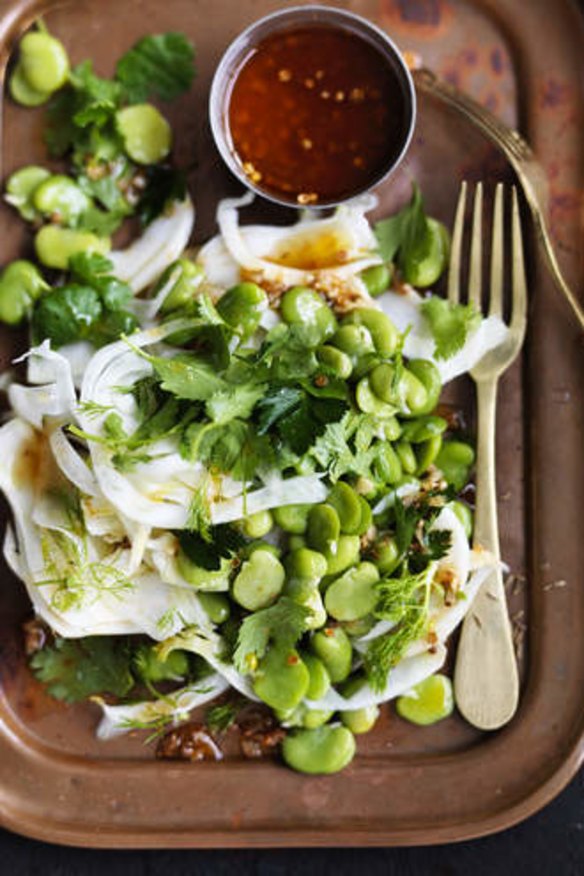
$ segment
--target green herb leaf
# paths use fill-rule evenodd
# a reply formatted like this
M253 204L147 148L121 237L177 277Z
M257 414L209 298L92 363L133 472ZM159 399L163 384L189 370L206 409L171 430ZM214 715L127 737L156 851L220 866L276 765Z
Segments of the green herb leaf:
M226 703L213 706L207 711L205 718L205 723L210 732L215 733L220 733L225 731L235 722L239 709L233 703Z
M91 125L101 126L110 121L120 103L121 89L120 84L112 80L101 78L94 73L92 63L89 59L79 64L71 70L69 80L76 93L76 106L73 121L76 126L81 128Z
M222 524L210 527L209 534L211 538L208 542L197 533L183 530L178 533L179 544L192 562L199 567L211 571L219 570L221 566L221 558L232 558L246 544L246 540L240 532L228 524Z
M38 341L49 338L56 347L87 337L91 328L102 315L102 305L98 293L92 287L76 284L70 284L55 289L37 301L32 319L34 336Z
M435 342L435 355L437 359L448 359L455 355L464 345L469 334L480 325L481 317L472 304L453 304L446 300L436 296L432 296L421 303L420 310L426 319Z
M143 226L147 225L160 215L164 213L169 205L176 201L181 202L185 199L187 191L185 176L183 172L177 169L163 165L155 165L147 170L147 185L137 207L137 214Z
M165 358L154 356L147 356L141 353L152 365L160 380L162 389L180 398L195 401L207 401L216 393L225 389L226 385L224 380L216 372L212 366L192 356L184 355L179 355L172 358Z
M399 254L400 265L414 253L424 251L427 246L429 234L427 218L424 209L423 200L418 186L414 182L411 201L396 214L377 223L373 229L378 241L380 254L386 262L395 261Z
M123 697L133 688L134 682L130 669L131 654L126 639L119 637L89 637L78 639L56 639L53 645L47 646L33 655L30 661L31 668L38 679L48 685L48 693L55 698L71 703L81 701L92 695L107 693Z
M263 397L266 390L266 385L241 384L230 386L213 394L207 402L205 408L207 416L218 425L226 424L237 418L248 419L257 402Z
M302 402L305 394L301 389L288 386L274 386L269 389L265 396L257 406L258 420L258 434L263 435L267 433L277 421L286 416L292 411L296 409Z
M126 100L132 103L144 102L152 93L165 100L171 100L190 88L194 75L194 48L184 34L170 32L168 33L148 36L142 39L120 59L116 67L116 79L121 83Z
M299 639L306 629L306 622L311 614L311 610L299 604L284 595L274 605L256 612L245 618L239 630L236 649L233 658L234 665L241 673L248 673L254 662L264 656L271 642L284 647L292 647Z

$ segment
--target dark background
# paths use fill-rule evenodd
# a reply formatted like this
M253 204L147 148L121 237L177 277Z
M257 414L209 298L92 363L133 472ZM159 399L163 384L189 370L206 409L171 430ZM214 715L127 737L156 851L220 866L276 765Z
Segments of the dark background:
M445 846L401 849L336 849L237 851L106 851L65 848L29 840L0 830L0 876L137 876L222 876L226 874L283 876L300 873L304 876L333 873L343 876L350 874L397 876L483 876L487 874L526 876L544 876L549 873L555 876L573 876L584 873L584 771L581 771L564 792L542 811L521 824L494 836L469 842Z

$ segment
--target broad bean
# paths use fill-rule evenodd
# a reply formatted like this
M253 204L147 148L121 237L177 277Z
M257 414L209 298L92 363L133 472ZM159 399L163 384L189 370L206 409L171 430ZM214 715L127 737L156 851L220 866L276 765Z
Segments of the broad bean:
M340 532L340 521L336 510L330 504L324 503L312 507L309 513L306 536L308 545L315 550L323 554L331 553L336 554Z
M429 413L434 410L438 403L442 387L442 383L439 371L434 363L428 360L420 359L410 359L407 366L409 372L413 374L423 385L426 391L426 403L422 406L418 405L416 415L421 415Z
M441 674L436 674L424 680L415 686L406 694L399 697L396 702L396 710L401 717L413 723L424 726L433 724L451 715L454 709L454 700L452 684L449 678Z
M308 515L313 505L299 504L282 506L273 509L272 513L276 524L286 532L293 534L301 535L306 532L308 519Z
M315 633L311 641L311 649L324 664L329 674L332 683L336 684L346 679L350 673L352 660L352 647L349 637L340 627L328 627Z
M296 649L279 646L272 646L265 656L260 661L253 682L253 690L259 698L272 708L286 712L295 709L306 695L310 679L308 670Z
M460 500L453 500L446 506L449 508L455 513L458 519L463 526L467 537L469 540L471 538L473 529L473 513L469 506L464 502Z
M371 705L354 710L344 710L340 712L340 717L343 724L355 735L363 734L369 732L375 724L381 711L377 705ZM349 697L359 691L365 685L366 679L359 677L355 677L348 680L343 687L342 692L345 697Z
M71 256L81 252L93 252L105 255L110 250L111 244L110 239L106 237L99 237L93 233L64 228L51 224L43 226L36 234L34 244L36 253L39 260L44 266L62 270L67 269Z
M256 611L273 603L282 590L285 579L285 573L284 568L278 559L268 550L256 550L242 565L240 570L233 583L232 590L233 599L240 605L250 611Z
M330 676L323 662L319 658L312 654L307 652L302 652L301 657L307 668L309 673L309 684L306 693L306 698L312 701L316 701L322 698L330 688L331 682Z
M268 297L264 290L256 284L251 282L242 282L228 289L221 297L217 303L217 310L227 324L240 333L244 339L249 338L257 329L262 316L268 306Z
M339 574L358 562L360 553L360 540L359 535L340 535L337 544L335 553L329 551L325 556L327 563L327 567L326 572L327 576L334 576Z
M211 592L199 592L198 597L199 601L211 621L215 624L219 625L227 621L230 615L230 602L228 598L221 593Z
M20 54L18 64L29 86L38 92L46 92L51 93L62 87L66 82L69 72L69 62L66 50L61 42L54 37L41 31L36 31L25 34L20 43Z
M282 743L282 753L285 763L293 769L300 772L310 774L330 774L338 772L345 768L354 757L356 746L353 734L345 727L335 727L327 725L314 729L307 729L295 730L288 734Z
M45 216L58 217L59 224L67 226L74 225L82 214L91 206L91 200L79 186L70 177L60 174L51 175L36 187L32 196L32 204L37 211Z
M227 591L229 588L229 580L231 569L231 564L227 559L223 559L219 570L209 571L198 566L181 547L176 558L177 569L180 575L190 584L198 590L217 592L218 591Z
M146 165L158 163L169 154L172 143L172 132L169 124L156 107L151 104L145 103L128 106L116 112L115 120L117 129L122 138L127 156L137 163Z
M359 276L371 297L377 297L385 292L388 288L392 277L392 273L387 264L381 264L379 265L374 265L362 271Z
M423 245L409 250L402 261L402 268L405 280L418 288L425 288L436 282L444 271L448 262L450 244L448 231L443 224L432 218L427 218L427 232L425 236Z
M442 444L442 435L437 435L415 446L415 451L417 462L416 475L421 475L428 470L429 466L435 461L440 451Z
M331 505L337 512L340 523L341 532L348 534L355 534L359 529L362 513L360 497L352 487L343 481L338 481L333 487L327 498L327 503Z
M344 352L329 344L325 344L318 348L316 352L317 359L324 365L331 369L336 376L342 379L348 379L352 373L353 365L351 358Z
M22 217L29 222L37 219L37 212L32 203L32 197L37 187L45 180L50 177L50 172L45 168L39 166L31 165L16 170L9 178L6 185L7 194L6 198L7 202L17 209Z
M186 258L180 258L167 267L157 282L152 292L153 298L172 281L172 285L161 304L160 313L166 314L189 305L194 299L204 275L203 268Z
M375 585L379 579L379 573L375 565L369 562L361 562L338 578L328 587L325 596L325 606L329 615L339 621L351 621L359 619L371 613L374 609L377 602L377 593Z
M356 308L343 320L343 325L361 325L366 327L370 332L376 352L385 357L391 356L396 352L400 337L399 332L389 317L383 311L372 308Z
M467 481L470 469L474 462L475 456L473 448L465 442L449 440L443 442L442 446L435 460L435 465L443 474L448 483L452 484L456 491L461 490Z
M272 515L269 510L262 510L243 519L241 526L243 533L250 538L257 539L261 539L270 532L273 526L273 520Z
M333 335L337 326L337 322L333 312L323 299L309 287L298 286L286 291L281 300L281 312L283 320L290 325L301 325L315 329L323 341Z
M0 320L11 325L19 324L29 313L35 300L39 298L41 294L50 288L34 264L25 260L16 260L5 268L0 276Z

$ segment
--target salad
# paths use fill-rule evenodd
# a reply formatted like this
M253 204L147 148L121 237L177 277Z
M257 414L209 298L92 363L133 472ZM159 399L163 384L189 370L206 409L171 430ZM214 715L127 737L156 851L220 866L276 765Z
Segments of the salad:
M293 226L244 225L239 218L252 196L218 202L218 234L197 250L188 249L196 213L180 173L170 164L171 130L148 95L171 99L191 85L194 49L178 33L147 37L122 58L111 81L97 77L88 61L71 69L63 46L42 28L25 36L9 90L22 104L49 101L49 145L69 161L67 174L27 167L8 178L6 199L34 227L37 264L22 259L5 267L0 278L0 318L11 324L30 323L31 346L21 358L27 380L11 373L6 381L11 416L0 430L0 484L13 512L4 540L5 560L27 588L36 619L27 626L31 669L53 697L70 702L92 700L102 712L96 733L104 740L135 729L149 730L160 756L220 760L221 740L229 725L240 725L242 752L251 758L277 749L288 766L303 773L332 773L347 767L356 752L355 737L373 728L383 704L396 699L399 714L417 724L431 723L453 712L451 681L442 673L448 637L462 620L495 559L471 543L472 511L463 498L474 460L474 451L439 398L443 385L471 368L507 331L501 321L419 290L434 286L448 263L448 233L426 213L417 187L404 209L372 227L365 216L377 204L373 195L348 203L324 219L307 213ZM45 53L59 55L61 75L35 93L32 36ZM144 226L126 250L113 249L110 235L130 215ZM191 711L206 706L204 722L190 721Z

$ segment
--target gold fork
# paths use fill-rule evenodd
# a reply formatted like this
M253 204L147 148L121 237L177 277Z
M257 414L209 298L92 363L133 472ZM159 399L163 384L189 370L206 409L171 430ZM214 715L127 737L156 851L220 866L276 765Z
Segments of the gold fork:
M482 585L463 624L456 661L454 680L456 702L460 711L471 724L484 730L493 730L507 723L516 711L518 699L518 674L501 570L498 564ZM500 345L484 355L470 373L476 384L478 419L474 543L492 552L498 561L500 557L497 512L495 462L495 432L497 387L499 378L515 359L524 340L526 320L526 285L517 192L513 186L511 203L512 305L506 336ZM503 316L504 250L503 184L496 187L493 218L488 315ZM482 311L482 234L483 190L480 182L476 187L473 209L468 297L478 310ZM467 186L463 182L456 210L448 284L448 299L454 303L460 302L460 269Z

